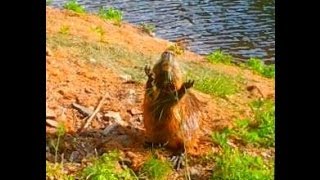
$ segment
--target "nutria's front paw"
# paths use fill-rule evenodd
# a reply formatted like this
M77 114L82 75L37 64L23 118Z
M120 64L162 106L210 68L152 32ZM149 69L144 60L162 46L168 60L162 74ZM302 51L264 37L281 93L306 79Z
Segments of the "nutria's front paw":
M148 77L152 76L151 67L148 65L146 65L144 69L145 71L145 73Z
M186 82L184 82L183 86L185 89L189 89L189 88L193 87L194 81L195 80L189 80Z

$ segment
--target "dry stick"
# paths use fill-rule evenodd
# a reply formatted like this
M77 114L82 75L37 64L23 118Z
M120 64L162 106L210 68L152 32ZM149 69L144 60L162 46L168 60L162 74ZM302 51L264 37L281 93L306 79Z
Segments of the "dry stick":
M96 109L95 110L87 120L85 125L83 127L81 131L85 130L90 124L93 119L95 116L99 111L102 106L104 101L108 95L108 93L105 93L105 94L101 100L100 101Z

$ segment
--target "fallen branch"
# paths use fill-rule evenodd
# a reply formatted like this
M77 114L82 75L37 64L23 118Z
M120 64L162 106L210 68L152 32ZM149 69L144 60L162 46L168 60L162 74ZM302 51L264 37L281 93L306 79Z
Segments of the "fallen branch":
M100 101L96 109L95 110L87 120L85 124L81 130L82 131L86 129L90 124L93 119L99 111L103 104L105 100L108 95L108 93L106 93Z
M89 116L93 114L93 110L90 109L80 105L76 103L72 103L72 106L82 114L86 116Z

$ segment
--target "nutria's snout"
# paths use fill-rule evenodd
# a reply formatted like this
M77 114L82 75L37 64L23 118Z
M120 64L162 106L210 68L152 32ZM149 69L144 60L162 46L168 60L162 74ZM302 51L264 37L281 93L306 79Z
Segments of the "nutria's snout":
M174 55L173 53L169 51L166 51L162 53L161 58L158 65L156 67L158 68L154 68L155 70L155 79L157 87L161 89L176 89L172 86L174 86L174 74L173 74L175 63L174 59Z
M166 52L162 53L161 60L162 71L165 71L170 73L171 70L174 62L174 55L173 53L169 51L164 51Z
M173 60L174 54L173 53L169 51L166 51L162 53L162 55L161 59L164 61L168 61L169 62Z

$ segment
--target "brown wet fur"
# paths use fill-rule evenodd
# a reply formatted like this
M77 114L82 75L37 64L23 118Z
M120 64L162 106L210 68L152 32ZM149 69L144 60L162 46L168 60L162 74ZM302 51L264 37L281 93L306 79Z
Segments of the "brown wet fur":
M150 87L146 86L146 92L143 106L144 124L147 136L152 143L157 143L166 144L167 147L177 153L186 151L192 153L195 149L198 139L200 127L201 109L202 104L194 94L194 92L187 90L181 98L177 98L178 91L182 88L186 88L183 85L183 77L178 63L173 59L169 62L162 56L159 61L155 65L152 70L154 81L151 92L149 91ZM166 51L163 53L168 53L172 56L174 56L171 52ZM166 76L171 77L170 81Z

